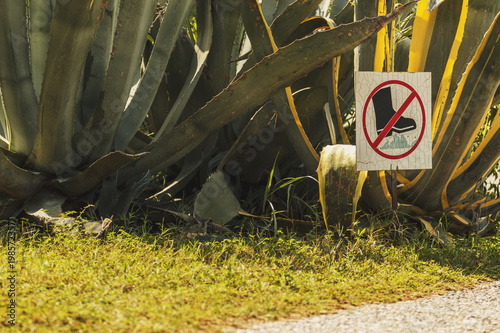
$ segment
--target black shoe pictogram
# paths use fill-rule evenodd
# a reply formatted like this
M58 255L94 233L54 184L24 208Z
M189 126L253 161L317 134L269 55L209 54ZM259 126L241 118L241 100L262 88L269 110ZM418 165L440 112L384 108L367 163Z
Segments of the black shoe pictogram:
M377 136L381 133L385 127L396 113L393 107L392 102L391 89L389 87L378 90L372 98L373 103L375 111L376 118ZM391 136L392 132L401 133L407 132L416 129L416 124L415 120L401 116L396 123L390 130L386 136Z

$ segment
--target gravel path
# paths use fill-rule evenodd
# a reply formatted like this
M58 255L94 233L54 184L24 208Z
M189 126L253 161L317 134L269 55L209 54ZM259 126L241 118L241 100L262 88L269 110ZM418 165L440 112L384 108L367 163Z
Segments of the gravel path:
M444 295L438 295L411 301L407 301L390 304L367 305L347 310L342 310L336 314L320 316L298 320L276 322L258 325L250 328L237 330L236 333L289 332L379 332L451 332L455 333L470 332L500 333L500 281L484 284L468 290L450 292Z

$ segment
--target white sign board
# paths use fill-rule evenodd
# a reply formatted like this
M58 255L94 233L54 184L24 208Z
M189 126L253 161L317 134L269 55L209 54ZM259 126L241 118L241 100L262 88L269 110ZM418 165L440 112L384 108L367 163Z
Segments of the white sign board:
M357 170L371 170L410 169L432 169L431 105L431 73L355 72L356 123Z

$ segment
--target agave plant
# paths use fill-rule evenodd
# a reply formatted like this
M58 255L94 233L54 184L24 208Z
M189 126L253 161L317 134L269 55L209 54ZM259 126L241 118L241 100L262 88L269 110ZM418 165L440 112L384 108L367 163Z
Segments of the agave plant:
M327 70L340 64L333 59L351 50L375 34L403 11L402 7L385 16L377 16L352 22L352 7L335 6L339 27L325 15L331 1L313 0L264 0L262 4L254 0L143 0L5 0L0 3L0 118L2 133L0 156L0 184L2 217L10 216L22 210L33 211L55 207L50 213L54 215L61 212L62 203L70 199L85 201L97 205L100 216L123 215L134 198L147 190L143 197L159 198L162 194L179 192L201 170L226 169L251 178L250 172L240 172L232 157L244 153L241 144L256 134L283 134L260 151L275 152L272 147L284 147L283 157L297 156L310 173L315 172L319 158L315 144L322 140L323 133L314 137L312 127L302 123L313 118L308 109L324 110L322 101L330 95ZM182 27L195 9L196 33L188 34ZM168 182L165 187L152 186L150 179L160 171ZM259 159L246 157L249 162ZM311 17L315 13L325 17Z
M475 198L475 189L499 162L498 133L499 117L491 106L498 102L498 44L499 4L487 1L420 1L413 14L411 2L401 7L392 1L362 2L307 0L212 0L128 1L10 0L1 2L0 73L2 146L0 182L4 217L20 212L57 207L50 213L57 214L67 199L96 203L100 216L123 215L135 197L157 201L187 189L197 175L205 180L208 170L218 170L202 190L195 203L197 215L223 223L239 211L239 206L220 176L222 172L241 182L257 184L269 170L281 176L315 174L321 150L325 144L349 144L353 136L354 71L425 71L433 73L433 170L400 171L396 178L400 186L389 187L386 171L330 179L325 191L324 166L319 175L325 213L329 213L324 194L337 199L333 212L354 212L360 196L363 209L389 210L395 198L400 202L397 211L417 218L432 231L442 216L448 217L457 231L474 228L485 231L498 217L499 199ZM489 113L489 130L474 150L474 140ZM351 158L329 158L334 169L347 168ZM150 181L160 171L167 183L160 187ZM210 207L230 207L220 217ZM188 34L182 26L195 13Z
M352 70L369 71L385 71L432 72L432 109L433 169L400 171L396 175L394 187L389 184L390 176L387 171L369 172L360 200L367 210L392 210L394 197L400 202L396 212L418 219L434 234L442 222L447 220L451 231L460 232L474 230L482 234L499 222L500 198L494 197L476 196L476 190L498 166L500 155L499 131L500 117L495 106L499 102L500 65L500 1L482 1L452 0L436 1L420 0L413 12L407 12L391 25L384 28L372 39L356 48ZM355 8L355 19L365 16L382 15L398 5L392 1L357 1ZM349 100L353 87L352 83L344 94L343 100ZM474 144L478 133L482 138L479 144ZM325 205L329 208L328 199L324 198ZM326 184L327 188L336 184ZM345 227L350 221L344 221Z

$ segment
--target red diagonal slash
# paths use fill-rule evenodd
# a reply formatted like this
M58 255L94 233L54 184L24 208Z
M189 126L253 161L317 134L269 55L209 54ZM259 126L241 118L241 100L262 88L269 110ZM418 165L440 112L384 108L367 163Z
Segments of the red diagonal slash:
M399 119L411 103L417 96L417 92L413 91L396 113L387 124L374 142L373 147L377 147L386 136L391 129Z

